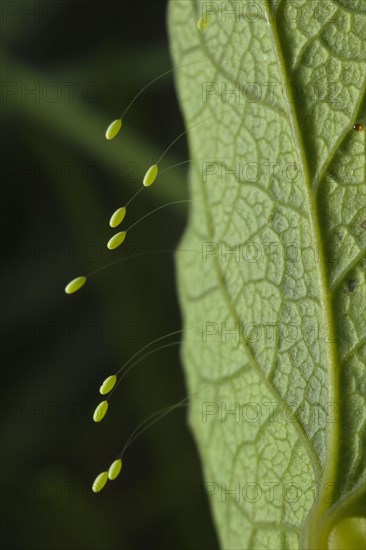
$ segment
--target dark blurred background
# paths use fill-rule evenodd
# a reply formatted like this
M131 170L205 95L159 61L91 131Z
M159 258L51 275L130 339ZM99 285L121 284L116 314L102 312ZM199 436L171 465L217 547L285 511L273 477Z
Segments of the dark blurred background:
M177 402L187 394L177 345L154 354L134 369L113 398L108 414L101 424L92 423L91 414L100 399L98 389L101 382L148 342L182 327L176 292L173 252L142 253L174 249L185 227L187 205L171 205L140 223L117 252L108 252L105 243L114 232L107 226L110 215L139 189L145 171L183 129L171 74L157 82L141 96L126 117L122 131L112 143L103 138L107 125L121 114L135 94L154 77L171 68L166 29L166 1L7 1L1 3L2 132L1 157L2 225L1 337L2 351L1 540L3 548L32 550L169 549L216 549L217 543L206 499L203 494L200 461L186 423L186 410L174 412L139 438L128 451L121 476L95 496L90 485L97 474L109 466L136 425L154 411ZM125 226L162 204L187 198L186 168L184 164L162 174L154 186L142 192L128 210ZM112 261L117 264L95 275L79 293L66 297L63 288L68 281L81 274L88 274ZM165 157L160 170L188 159L184 137ZM125 262L118 260L138 254Z

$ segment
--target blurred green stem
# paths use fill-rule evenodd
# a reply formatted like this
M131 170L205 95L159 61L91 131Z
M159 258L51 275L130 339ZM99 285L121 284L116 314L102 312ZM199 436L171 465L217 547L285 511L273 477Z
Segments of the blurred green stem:
M43 74L36 72L18 64L3 59L3 65L6 69L7 79L7 85L12 85L17 92L13 94L7 94L5 103L8 108L9 115L13 117L22 116L24 130L24 120L30 120L34 125L32 132L42 129L76 148L84 154L91 156L104 168L119 168L123 173L123 165L127 163L133 163L137 165L142 176L147 169L161 154L161 150L148 140L143 138L130 128L127 121L119 136L111 142L107 141L104 136L106 128L111 121L110 116L101 114L91 105L77 100L73 101L64 94L55 102L45 101L40 93L40 102L30 91L35 89L46 90L51 83L60 84L60 78L56 75L52 75L48 78ZM160 204L166 202L183 200L187 198L186 185L186 171L184 167L179 166L161 175L148 197ZM161 170L176 164L180 159L170 154L165 157ZM184 211L180 206L172 207L178 217L184 217ZM25 85L29 91L25 97L18 91ZM136 190L136 182L130 180L127 184ZM33 140L38 137L32 133L28 138Z

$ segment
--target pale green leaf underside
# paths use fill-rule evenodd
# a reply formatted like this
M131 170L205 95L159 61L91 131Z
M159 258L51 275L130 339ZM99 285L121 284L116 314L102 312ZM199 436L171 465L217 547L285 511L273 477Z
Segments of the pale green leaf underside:
M251 323L264 327L273 322L278 328L273 339L263 336L256 341L236 341L232 334L222 343L220 331L205 342L187 332L183 352L191 399L190 420L201 454L206 482L232 490L238 482L241 488L256 482L264 492L257 502L226 495L219 488L210 498L221 545L227 549L268 549L325 546L330 528L344 515L359 515L359 499L365 479L365 419L366 311L365 278L366 197L365 186L365 132L353 131L353 123L365 120L365 67L366 5L360 0L321 2L299 0L297 16L283 12L289 3L257 1L263 17L234 19L217 14L204 32L197 32L196 23L202 13L202 3L192 0L170 0L169 25L173 56L177 72L177 88L187 127L210 117L189 131L191 199L190 220L178 256L179 290L186 329L210 322L231 329ZM253 402L259 404L262 415L259 422L236 421L232 414L223 423L218 413L202 421L202 402L224 403L227 409ZM218 172L205 180L202 175L202 162L225 163L228 170L240 165L278 163L281 169L257 178ZM199 252L204 242L217 242L220 249L257 243L263 253L260 261L253 263L227 255L225 262L218 252L203 262ZM222 84L232 90L236 85L262 84L263 95L259 102L232 95L221 101ZM266 97L264 82L285 85L291 81L299 91L289 103L277 90L272 98ZM293 343L285 339L283 329L292 323L300 327L302 337ZM301 250L301 257L294 261L286 260L280 252L295 242ZM282 167L297 163L301 172L293 182L283 176ZM283 489L294 483L302 489L301 498L284 498ZM203 100L202 83L217 82L220 91ZM282 412L288 406L294 413L293 421L284 420ZM320 503L314 503L314 484L320 483ZM267 483L280 484L271 501ZM268 414L267 402L276 403L274 418ZM268 253L268 242L278 251L273 257ZM319 244L319 257L312 252Z

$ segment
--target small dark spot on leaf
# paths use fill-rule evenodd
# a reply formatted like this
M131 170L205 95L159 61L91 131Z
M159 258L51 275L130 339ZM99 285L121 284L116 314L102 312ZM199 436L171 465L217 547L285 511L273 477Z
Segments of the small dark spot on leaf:
M357 280L352 279L348 281L348 289L352 294L357 287Z
M360 132L364 130L364 127L362 123L356 123L355 125L354 123L353 129L358 132Z

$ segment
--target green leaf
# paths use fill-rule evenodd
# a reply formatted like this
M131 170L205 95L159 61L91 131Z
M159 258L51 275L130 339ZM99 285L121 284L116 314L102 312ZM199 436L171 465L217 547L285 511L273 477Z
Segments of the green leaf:
M366 229L365 156L365 131L353 129L354 123L365 124L365 66L366 6L362 0L275 2L205 2L170 0L169 26L179 97L187 128L204 120L189 131L191 208L189 224L177 255L179 291L186 328L202 325L202 338L194 339L191 332L186 332L183 356L191 398L190 421L202 458L206 487L223 549L363 548L365 532L365 485L366 443L365 384L366 345L365 246ZM216 12L205 31L199 32L196 26L204 8ZM237 9L237 17L227 12Z

